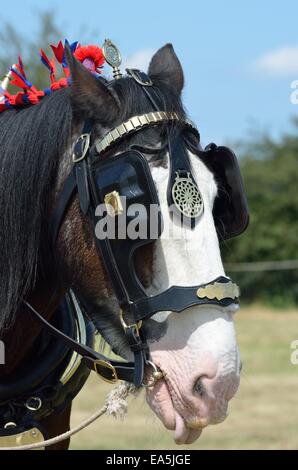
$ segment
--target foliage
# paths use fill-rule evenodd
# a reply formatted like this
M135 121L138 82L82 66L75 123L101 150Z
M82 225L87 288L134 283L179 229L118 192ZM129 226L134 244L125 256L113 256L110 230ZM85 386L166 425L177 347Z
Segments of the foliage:
M278 143L267 137L260 138L256 142L248 144L241 159L241 165L250 208L250 225L246 232L241 236L226 243L223 249L224 262L247 262L298 259L298 197L297 193L298 177L298 120L293 120L294 132L290 135L285 135ZM247 301L262 300L279 306L285 304L298 304L298 270L285 270L281 271L241 273L231 273L241 286L244 297Z
M0 32L0 66L1 76L5 75L9 67L18 60L18 55L21 55L23 60L27 77L33 84L42 89L49 86L50 81L49 76L49 72L39 59L39 49L42 48L45 52L50 51L49 44L56 44L63 36L55 22L53 14L49 11L40 13L39 30L32 40L21 33L8 23L4 24ZM20 91L15 89L14 92ZM14 90L12 86L11 91Z

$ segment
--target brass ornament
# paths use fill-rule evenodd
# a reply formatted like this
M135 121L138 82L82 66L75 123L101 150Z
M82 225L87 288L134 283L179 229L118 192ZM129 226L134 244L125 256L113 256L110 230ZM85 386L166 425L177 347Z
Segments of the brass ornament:
M189 172L186 176L181 177L177 171L175 181L172 188L172 195L173 201L177 209L184 215L188 217L194 218L200 216L203 211L203 201L202 196L196 184L192 179Z
M41 432L38 428L33 428L23 432L4 436L0 436L0 447L12 447L25 445L43 442L45 438ZM44 447L41 447L35 450L44 450Z
M202 299L207 298L210 300L216 299L220 301L226 298L238 299L240 295L240 291L238 286L231 281L227 283L221 283L217 282L208 285L204 287L200 287L197 291L197 297Z
M138 333L140 329L141 329L143 321L141 320L140 320L136 323L135 323L128 325L124 319L123 316L124 313L122 309L120 309L119 316L121 324L124 329L125 330L131 328L135 328L137 331Z
M113 69L113 75L115 79L119 79L123 76L122 75L119 68L121 64L122 60L120 52L116 46L114 45L110 39L106 39L102 48L102 50L104 57L106 61Z
M98 153L104 152L106 150L115 143L125 137L146 127L158 125L162 123L180 122L189 128L194 133L199 134L192 121L181 119L176 112L156 111L133 117L114 128L106 134L95 143L96 149Z
M108 214L112 217L114 217L123 213L123 208L120 196L118 192L117 191L113 191L111 192L106 194L104 198L104 202L106 206Z
M153 372L152 376L155 382L159 380L163 377L163 373L160 371L157 371Z

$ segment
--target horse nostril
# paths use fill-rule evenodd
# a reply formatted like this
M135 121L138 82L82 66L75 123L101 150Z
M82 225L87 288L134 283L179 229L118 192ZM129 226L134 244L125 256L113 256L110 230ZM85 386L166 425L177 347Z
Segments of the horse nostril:
M204 386L202 382L203 375L196 380L196 381L193 388L194 393L200 396L200 397L204 396L205 392Z
M243 365L242 361L240 361L239 368L239 375L242 370L243 366Z

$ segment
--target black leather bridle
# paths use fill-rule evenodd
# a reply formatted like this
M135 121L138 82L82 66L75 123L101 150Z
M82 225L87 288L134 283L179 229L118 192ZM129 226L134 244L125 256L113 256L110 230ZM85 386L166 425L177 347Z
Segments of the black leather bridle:
M52 243L54 248L60 228L73 196L77 191L82 214L89 217L94 227L96 223L95 210L98 204L105 204L107 194L113 194L112 188L116 188L116 192L128 197L138 197L138 201L147 204L159 204L158 197L148 164L144 156L139 151L131 149L116 156L105 159L99 159L105 151L128 136L151 126L175 124L173 133L168 132L168 147L170 162L170 169L168 187L168 204L173 203L172 188L177 175L182 177L186 175L192 185L196 186L182 132L185 127L198 136L198 132L193 124L173 112L167 112L162 109L159 96L150 78L142 72L135 70L128 70L128 74L143 90L150 102L154 111L140 116L135 116L110 131L90 148L90 138L91 126L89 122L85 123L83 132L75 144L73 154L73 167L64 184L52 217L51 228ZM138 247L154 241L149 237L144 240L112 240L108 238L100 239L96 238L96 246L103 261L120 306L120 319L130 348L134 356L134 362L125 362L113 361L90 348L77 342L54 327L48 322L27 301L25 304L39 321L53 334L62 339L72 349L82 355L83 361L90 369L94 370L109 382L115 382L119 379L131 382L138 387L144 384L144 373L146 364L152 366L155 379L160 378L161 374L150 360L149 349L140 324L160 311L168 311L181 312L194 305L214 305L222 308L238 302L239 289L229 278L222 276L206 284L186 287L172 286L159 294L152 296L147 295L138 278L133 265L133 255ZM120 166L126 178L115 178ZM247 227L247 217L238 229L239 233ZM162 230L162 214L159 214L159 223L158 238ZM134 185L134 190L127 191L128 180ZM196 217L191 217L192 226L196 221ZM115 176L107 184L108 176ZM132 323L127 322L127 318L133 319ZM154 384L155 380L148 383Z

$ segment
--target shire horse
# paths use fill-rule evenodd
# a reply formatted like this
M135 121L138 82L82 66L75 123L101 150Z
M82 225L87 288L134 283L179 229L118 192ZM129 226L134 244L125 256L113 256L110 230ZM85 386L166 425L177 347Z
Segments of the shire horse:
M237 205L242 196L236 197L233 188L221 185L222 166L220 158L215 166L209 165L208 160L217 156L214 144L204 152L199 145L199 136L187 122L181 98L184 83L183 70L172 46L167 44L153 56L147 74L136 71L110 82L98 79L67 50L66 54L71 76L71 85L47 96L34 106L10 109L0 115L0 204L1 210L0 235L0 330L5 349L5 363L0 366L0 428L3 433L16 433L35 426L46 437L51 438L69 429L71 402L86 380L90 369L81 364L69 378L61 381L74 353L72 345L55 336L32 312L38 312L47 321L76 341L91 347L94 327L115 352L130 364L145 357L143 374L149 380L153 369L158 380L153 380L146 389L148 404L167 429L173 430L176 443L193 443L207 425L222 422L227 415L228 403L238 390L241 366L232 316L238 310L238 294L220 291L230 282L225 276L219 248L220 238L228 238L243 231L247 223L246 216ZM126 332L132 330L119 314L120 302L102 255L97 246L94 225L86 214L79 189L71 195L61 216L55 239L52 244L51 222L68 176L74 165L72 157L75 147L82 162L86 149L79 138L88 122L91 148L111 130L134 117L156 112L153 100L169 121L146 126L137 132L130 132L103 151L100 157L104 162L117 161L121 168L120 159L132 150L145 160L158 197L164 224L175 230L178 219L169 212L167 187L171 176L169 135L179 135L180 154L186 155L201 210L194 223L182 230L182 236L156 237L153 243L143 243L134 253L133 268L148 299L157 299L160 292L166 290L168 307L152 309L150 316L143 312L143 324L139 331L136 324L137 344ZM225 211L231 223L242 217L242 221L234 231L221 223L227 234L220 236L214 209ZM194 284L202 286L201 302L185 300ZM70 443L66 440L49 448L54 449L67 449ZM109 366L104 361L99 368L104 376ZM138 385L147 381L135 373L134 378ZM127 275L121 275L126 283L132 267L126 264ZM84 313L84 326L80 327L79 311ZM152 84L154 99L145 92ZM221 201L226 195L229 200L229 209ZM183 286L173 291L167 290L172 286Z

